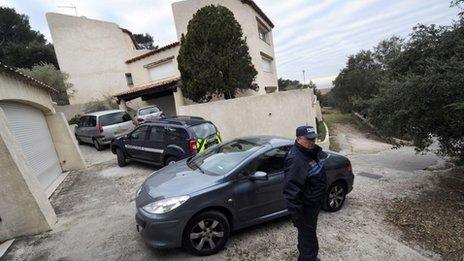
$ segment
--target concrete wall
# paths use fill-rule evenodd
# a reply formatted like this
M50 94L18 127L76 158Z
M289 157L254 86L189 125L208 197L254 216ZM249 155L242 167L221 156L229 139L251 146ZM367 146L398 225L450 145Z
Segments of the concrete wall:
M74 88L77 92L70 100L70 104L76 104L85 103L99 98L103 95L116 93L122 91L127 90L127 85L125 73L129 72L125 62L129 58L141 54L146 51L137 50L131 40L129 35L121 30L117 24L80 17L65 15L54 13L47 13L46 15L60 69L70 75L69 81L74 84Z
M29 104L41 110L46 114L51 114L55 113L55 111L51 98L49 94L46 90L24 83L24 82L7 75L0 72L0 100L8 100L20 102L24 103Z
M32 235L50 230L56 222L56 215L35 175L32 170L27 164L26 159L13 135L9 130L7 120L2 109L0 107L0 166L1 170L0 181L0 242L19 236Z
M46 117L47 122L50 132L60 163L62 170L66 171L84 169L86 165L83 157L74 136L74 134L71 130L63 113L56 114L50 115Z
M291 138L295 137L295 128L302 125L309 125L316 126L315 117L315 113L312 109L311 101L314 95L311 90L305 90L296 90L258 96L253 96L196 105L182 106L178 108L178 114L183 115L200 116L212 121L219 129L224 139L226 140L249 135L273 135Z
M258 25L257 18L266 23L254 9L238 0L229 0L225 1L221 0L187 0L173 3L172 6L178 38L180 42L181 35L187 33L187 29L188 23L196 12L201 8L208 5L221 5L226 7L234 13L235 18L241 25L244 35L247 39L250 55L255 68L259 72L256 78L256 82L260 88L258 92L249 91L246 95L266 94L265 87L277 87L277 79L274 46L272 31L269 34L269 44L259 39L258 32ZM262 52L274 58L272 65L273 65L272 73L264 72L262 69L262 57L261 52Z

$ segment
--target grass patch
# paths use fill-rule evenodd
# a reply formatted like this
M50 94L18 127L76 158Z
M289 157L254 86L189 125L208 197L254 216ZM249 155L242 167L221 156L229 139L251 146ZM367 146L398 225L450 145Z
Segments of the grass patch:
M330 150L338 152L340 152L341 148L339 143L336 137L336 130L335 125L341 123L350 123L354 122L354 120L351 114L335 113L323 114L324 121L327 125L329 129L330 145Z
M320 141L324 141L326 138L327 133L326 130L325 126L323 121L320 121L316 119L317 128L318 138Z

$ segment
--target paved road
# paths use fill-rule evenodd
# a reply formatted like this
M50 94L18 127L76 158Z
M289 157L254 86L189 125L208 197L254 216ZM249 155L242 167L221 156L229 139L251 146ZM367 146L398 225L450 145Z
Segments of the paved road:
M161 251L153 250L144 245L135 229L133 194L146 177L156 169L152 167L139 164L132 164L124 168L118 168L114 157L109 150L97 153L89 147L84 149L87 159L96 162L102 162L82 172L72 172L52 198L52 203L58 216L58 222L53 231L38 236L22 238L16 241L5 259L12 260L144 260L150 259L163 260L196 259L181 250ZM425 183L432 173L423 169L437 163L439 159L433 155L416 155L412 148L405 148L398 150L390 150L388 145L367 139L348 126L344 133L346 141L345 148L352 148L345 151L352 161L356 177L354 190L347 198L346 206L337 213L321 213L318 230L321 248L320 257L324 260L417 260L438 259L436 255L418 247L401 241L399 231L383 222L384 206L394 198L414 190L415 186ZM296 232L287 217L279 220L260 225L234 233L225 250L214 256L203 260L293 260L297 257L296 244ZM366 154L356 144L368 145Z

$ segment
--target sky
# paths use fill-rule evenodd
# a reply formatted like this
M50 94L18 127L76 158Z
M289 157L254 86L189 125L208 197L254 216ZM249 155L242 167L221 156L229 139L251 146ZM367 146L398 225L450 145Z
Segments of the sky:
M278 77L295 80L303 81L303 69L305 73L305 81L313 80L320 88L330 87L333 80L345 65L348 56L364 49L370 49L382 40L394 35L407 38L414 26L420 23L427 24L450 25L457 17L459 9L450 7L450 0L289 0L254 0L275 24L273 32ZM64 6L75 6L79 16L113 22L136 33L148 33L154 36L155 44L161 46L177 41L171 4L177 0L19 0L0 0L0 5L13 7L19 12L29 16L32 28L41 31L51 43L50 34L45 16L46 11L75 15L75 10Z

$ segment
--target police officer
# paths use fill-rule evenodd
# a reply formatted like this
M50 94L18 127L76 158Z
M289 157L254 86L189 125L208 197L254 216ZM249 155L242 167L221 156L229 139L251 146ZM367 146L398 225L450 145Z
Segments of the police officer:
M296 134L297 138L285 161L285 170L284 189L283 193L287 203L287 207L291 215L293 223L298 231L298 240L299 260L320 260L317 258L319 249L316 232L318 215L321 207L321 202L326 190L326 178L323 166L322 151L321 147L315 144L317 136L314 128L310 126L297 127Z

